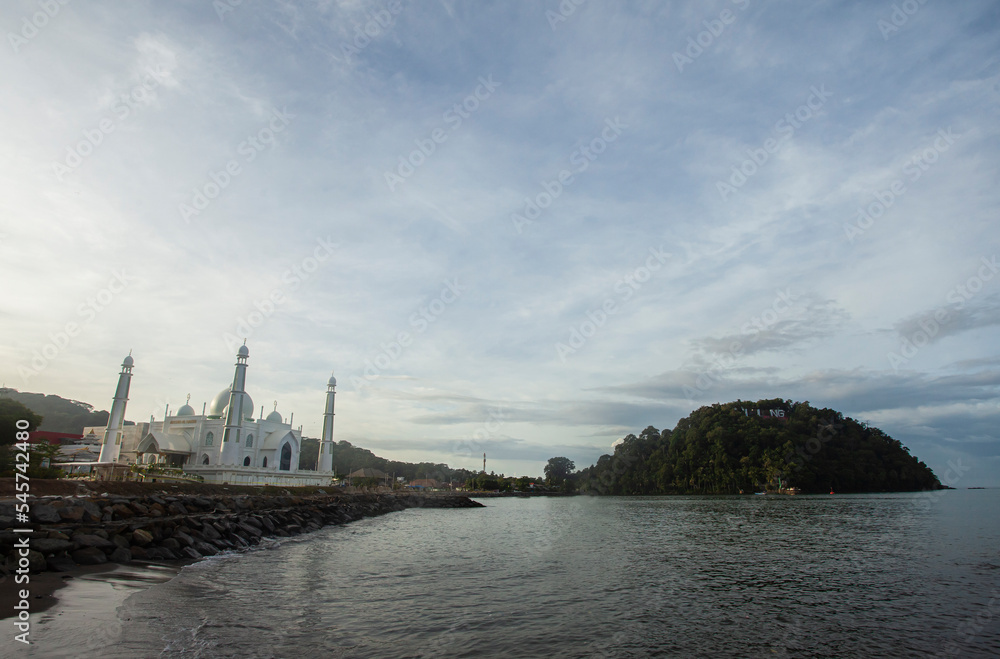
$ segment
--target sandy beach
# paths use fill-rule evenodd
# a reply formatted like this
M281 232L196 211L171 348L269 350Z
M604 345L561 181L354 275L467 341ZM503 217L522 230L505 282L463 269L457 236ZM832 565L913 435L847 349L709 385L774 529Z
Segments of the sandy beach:
M29 586L31 593L31 616L30 647L20 648L16 656L33 657L68 657L97 656L102 648L115 643L120 635L121 624L118 618L118 608L131 594L169 580L182 569L181 565L134 564L130 565L105 564L99 566L83 567L70 573L43 573L32 576ZM13 611L16 593L12 578L0 585L0 603L6 616L2 624L13 632L14 619L8 613Z

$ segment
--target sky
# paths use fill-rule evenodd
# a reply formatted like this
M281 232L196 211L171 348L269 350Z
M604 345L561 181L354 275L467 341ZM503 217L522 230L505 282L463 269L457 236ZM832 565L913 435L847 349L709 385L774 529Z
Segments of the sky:
M277 410L317 438L330 372L338 379L336 437L393 459L479 468L485 451L490 472L538 476L549 457L564 456L586 467L629 432L669 427L703 404L778 397L830 408L884 429L953 486L1000 486L1000 185L1000 5L994 2L594 2L328 1L76 2L20 0L0 8L0 192L5 203L0 216L0 378L8 388L61 395L109 410L122 359L131 351L135 364L126 418L141 422L190 401L197 411L232 382L236 351L245 338L250 353L247 388L258 409Z

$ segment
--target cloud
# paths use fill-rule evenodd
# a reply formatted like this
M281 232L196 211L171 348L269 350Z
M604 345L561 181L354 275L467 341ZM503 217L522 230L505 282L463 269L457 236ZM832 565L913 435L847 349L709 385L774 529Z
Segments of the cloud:
M871 9L858 5L790 6L777 13L750 7L681 72L673 57L719 13L696 2L619 6L584 3L553 30L544 7L527 4L406 4L385 23L380 2L239 4L220 16L212 5L69 4L4 62L8 93L0 107L0 179L8 182L0 231L0 274L9 285L0 303L6 340L0 344L0 378L8 385L109 406L120 360L131 348L137 361L128 414L140 419L187 395L207 400L232 379L233 352L225 336L246 336L251 352L248 386L257 400L277 400L313 437L320 432L324 388L331 369L339 375L338 434L397 456L448 458L435 442L474 436L497 404L505 407L497 466L539 473L547 456L605 450L615 439L650 425L670 427L702 402L774 396L813 400L853 413L906 414L922 406L990 404L1000 302L990 280L959 309L948 299L997 252L999 76L982 65L996 56L993 3L971 0L958 6L928 4L897 34L884 40ZM926 415L907 429L938 467L989 444L988 420L961 431L962 408L953 417ZM919 352L895 373L886 357L940 308L951 317ZM453 277L469 289L421 329L419 318ZM91 316L86 310L121 269L133 279ZM631 285L653 248L673 255L637 289ZM546 206L534 223L518 234L510 221L530 200ZM555 347L583 328L587 342L564 360ZM39 10L32 0L11 5L12 26ZM585 321L610 298L617 309L591 331ZM415 170L394 190L385 181L402 160ZM821 105L796 119L815 88L831 92ZM178 208L201 194L206 204L186 223ZM717 185L735 174L747 179L724 199ZM624 127L614 142L596 140L609 120ZM86 152L68 176L53 173L72 153ZM337 245L323 262L310 261L319 240ZM846 235L864 213L877 213L860 235ZM480 79L501 83L488 97L475 96ZM292 116L280 132L269 126L275 110ZM152 69L154 87L125 103ZM946 150L933 147L942 130L955 137ZM1000 484L996 464L981 480ZM574 181L552 193L564 170ZM763 161L759 149L781 138Z

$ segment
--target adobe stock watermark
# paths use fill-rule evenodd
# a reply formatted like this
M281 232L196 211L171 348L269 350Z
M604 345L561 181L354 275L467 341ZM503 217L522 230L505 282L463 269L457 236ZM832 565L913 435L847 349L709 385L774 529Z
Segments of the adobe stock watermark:
M126 93L120 94L117 101L111 106L111 114L101 118L94 127L82 130L83 139L71 146L66 146L66 157L61 161L52 162L53 172L60 182L64 182L64 177L73 172L104 143L107 136L114 132L122 123L143 107L151 104L156 98L154 91L170 76L159 67L152 67L146 69L139 83Z
M352 373L350 381L356 393L378 379L383 371L387 370L413 343L414 335L402 330L392 341L380 343L379 352L372 357L365 359L362 377ZM418 335L423 333L442 316L447 308L459 299L468 289L468 285L464 286L455 278L445 280L439 293L426 304L422 305L409 316L409 323Z
M37 4L40 10L29 16L22 17L20 29L17 33L13 32L7 32L8 40L15 55L19 54L20 50L39 34L41 30L49 24L52 19L59 14L64 6L68 4L70 0L38 0Z
M747 149L746 152L749 157L738 164L731 167L731 174L728 181L717 180L716 187L723 201L735 194L793 137L795 132L815 116L833 94L825 88L825 83L817 87L812 85L810 92L803 104L777 121L774 127L775 137L766 138L760 147Z
M865 207L856 209L858 214L854 222L845 223L843 227L848 241L852 242L869 229L892 207L896 200L908 190L906 178L910 184L914 183L940 159L941 154L949 150L957 138L949 128L939 129L931 145L912 157L902 169L903 176L892 181L886 189L873 192L875 199Z
M904 0L903 2L892 5L892 10L889 15L888 19L882 18L878 19L876 24L885 42L891 37L909 22L910 18L916 14L922 6L926 4L927 0Z
M18 373L22 379L22 386L27 384L30 379L45 370L47 366L68 348L74 338L78 336L96 319L97 315L111 305L116 297L124 291L134 279L123 270L113 271L107 285L88 298L77 308L77 320L68 322L59 330L48 334L48 342L33 351L31 360L28 366L18 366Z
M784 291L778 290L770 306L743 324L740 329L742 335L748 337L745 343L741 341L731 341L724 353L718 355L712 364L695 379L694 386L684 385L683 392L689 404L696 405L696 398L710 390L716 383L721 381L720 373L733 368L743 355L746 349L758 340L763 332L776 326L781 319L793 306L800 295L792 293L791 288L787 287Z
M231 184L233 180L243 172L243 164L252 163L264 149L269 147L273 149L276 144L276 135L286 129L290 121L295 115L288 113L285 108L281 110L273 109L267 125L240 142L235 151L244 158L242 163L236 159L231 159L217 171L209 170L208 181L193 188L189 202L182 202L177 209L185 223L190 223L192 217L197 217Z
M727 7L721 11L717 18L703 20L702 25L706 28L693 36L688 37L686 48L682 51L675 51L672 56L678 71L683 74L684 67L691 64L710 48L728 27L736 21L737 14ZM741 11L745 11L750 4L749 0L730 0Z
M658 272L672 255L661 248L649 248L649 254L644 264L637 267L615 284L614 291L618 297L608 295L596 309L587 311L585 320L570 328L566 342L555 342L555 350L561 362L566 364L566 358L584 347L589 339L593 337L606 323L610 317L618 313L620 304L629 300L638 292L640 288L652 278L653 273Z
M574 173L579 174L587 170L594 161L607 150L608 146L619 138L626 125L622 124L619 118L605 119L604 126L598 134L587 143L571 152L568 159L573 169L562 169L553 180L539 182L544 191L532 197L525 197L523 210L511 214L511 221L517 233L521 235L525 226L531 224L541 216L544 210L551 206L575 180Z
M556 30L557 25L564 22L576 12L577 8L586 2L586 0L561 0L557 8L558 12L551 10L546 10L545 15L552 32Z
M479 77L477 86L461 102L456 103L442 114L442 120L447 128L441 127L434 128L427 137L417 138L413 141L417 147L408 154L399 156L395 170L385 170L384 177L390 192L395 192L397 186L409 179L448 138L467 119L480 107L481 103L489 99L502 83L493 80L493 75L489 74L486 78Z
M297 290L332 256L337 245L328 237L318 239L313 252L283 272L280 278L283 285L274 289L266 296L260 300L254 300L253 304L254 308L244 316L236 319L235 326L235 333L224 333L222 338L228 348L232 351L238 350L245 340L252 337L255 331L264 324L287 299L287 294Z
M825 444L838 435L844 426L833 419L829 419L818 426L816 434L801 445L796 447L785 456L785 463L788 470L797 471L803 467L817 455Z
M955 633L956 638L950 641L935 657L950 657L963 656L963 646L968 646L981 634L993 620L995 614L1000 614L1000 590L993 588L990 594L990 598L985 605L985 610L965 618L957 627Z
M988 258L984 256L975 274L967 278L964 282L953 287L945 296L947 304L928 313L916 323L917 327L900 337L900 345L899 352L891 351L887 353L887 359L895 372L909 363L923 348L931 343L955 318L954 314L965 306L967 302L983 290L987 282L991 281L1000 271L1000 265L997 261L997 255Z
M404 8L401 0L390 0L384 8L378 9L371 13L366 13L366 22L355 24L353 38L350 43L341 44L341 51L347 62L351 63L351 58L358 55L375 40L380 38L392 30L397 23L397 18Z

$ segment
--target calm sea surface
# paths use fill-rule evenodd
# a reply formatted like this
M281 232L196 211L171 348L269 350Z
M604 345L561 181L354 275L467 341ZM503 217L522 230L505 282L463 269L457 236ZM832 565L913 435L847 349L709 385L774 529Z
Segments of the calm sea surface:
M488 508L464 510L409 510L322 531L238 556L213 558L185 568L175 579L130 596L118 612L121 623L100 644L102 657L560 657L825 657L1000 656L1000 490L961 490L927 494L634 498L483 499Z

